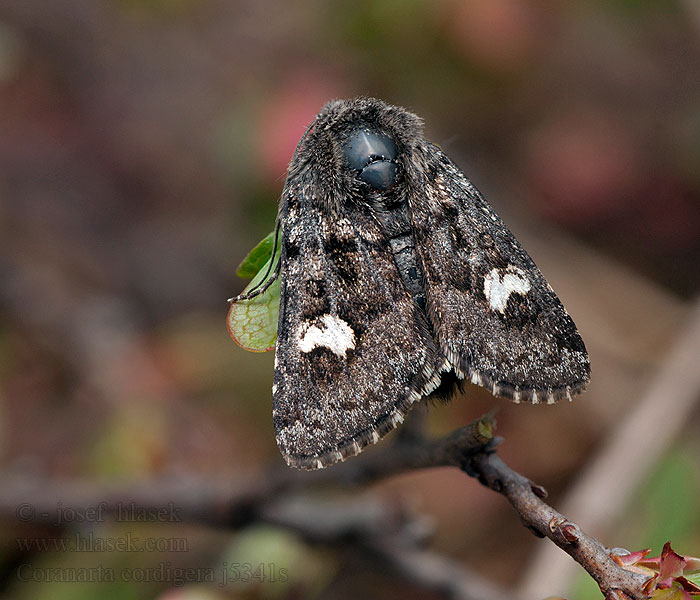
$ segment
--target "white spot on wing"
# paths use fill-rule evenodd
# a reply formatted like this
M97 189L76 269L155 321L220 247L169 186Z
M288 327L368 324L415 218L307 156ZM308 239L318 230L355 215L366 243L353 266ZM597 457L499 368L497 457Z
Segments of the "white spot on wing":
M484 277L484 294L489 303L491 310L505 313L508 300L511 294L516 293L524 295L530 291L531 285L524 271L512 265L509 265L502 277L498 269L493 269Z
M310 352L316 348L323 347L327 348L340 357L345 359L347 350L355 348L355 338L354 331L346 322L335 315L326 314L321 317L318 325L305 322L301 324L298 334L298 345L300 350L305 353Z

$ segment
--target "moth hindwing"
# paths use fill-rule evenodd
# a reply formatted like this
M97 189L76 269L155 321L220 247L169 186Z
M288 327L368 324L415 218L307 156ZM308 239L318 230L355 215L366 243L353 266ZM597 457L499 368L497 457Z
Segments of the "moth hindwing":
M535 264L470 181L441 150L423 137L421 119L408 111L371 98L332 101L324 107L303 136L290 163L279 209L281 249L279 262L280 298L273 389L273 416L277 442L288 465L306 469L322 468L360 452L368 443L375 442L401 422L413 403L430 394L442 394L459 379L467 379L513 401L554 402L581 392L587 384L590 370L585 346L573 322Z

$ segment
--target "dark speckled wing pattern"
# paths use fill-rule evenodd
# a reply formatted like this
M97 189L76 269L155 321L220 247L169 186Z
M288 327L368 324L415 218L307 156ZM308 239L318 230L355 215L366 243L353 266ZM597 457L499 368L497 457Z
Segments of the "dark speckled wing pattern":
M280 214L282 223L281 300L273 389L273 419L278 444L287 463L298 468L320 468L359 453L368 443L375 442L401 422L412 404L437 385L435 346L425 318L403 286L380 228L371 216L367 206L350 205L341 217L330 219L318 209L318 201L300 174L286 190Z
M573 321L532 260L478 191L442 151L427 141L415 150L422 155L426 170L424 193L409 200L418 250L423 263L429 317L434 328L439 351L446 357L459 376L490 389L492 393L519 401L552 403L582 391L589 379L589 363L585 347Z

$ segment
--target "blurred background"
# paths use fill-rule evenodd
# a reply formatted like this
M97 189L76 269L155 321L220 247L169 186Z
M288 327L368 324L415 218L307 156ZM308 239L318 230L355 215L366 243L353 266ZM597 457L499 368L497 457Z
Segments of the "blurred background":
M109 484L197 477L240 482L281 464L271 427L272 355L245 353L230 340L225 326L226 300L246 285L233 274L247 250L272 229L287 165L299 136L329 99L369 94L413 110L426 120L426 133L462 167L533 256L579 326L591 356L593 378L589 391L572 403L552 407L512 406L471 385L451 406L431 408L427 427L435 435L445 434L498 405L503 458L515 468L548 488L553 505L563 502L582 471L635 412L691 316L700 280L700 6L696 0L437 0L320 1L214 0L3 0L0 5L0 488L29 482ZM7 505L0 529L0 598L208 598L443 598L385 570L373 557L308 542L284 528L258 525L230 532L186 524L89 522L62 528L26 527ZM543 545L521 525L507 503L454 469L410 473L342 494L405 507L431 522L428 548L504 587L529 586ZM608 545L659 550L669 538L680 553L700 555L700 410L691 402L678 409L671 389L663 409L680 418L646 423L626 459L646 463L629 494L609 506L606 526L590 530ZM59 582L49 570L80 567L216 567L226 563L271 564L287 570L286 581L184 582L165 576L135 580ZM167 547L136 553L18 545L26 538L70 538L76 531L102 538L186 539L186 552ZM600 597L579 568L563 589L544 588L577 599ZM663 428L670 442L647 452L647 443Z

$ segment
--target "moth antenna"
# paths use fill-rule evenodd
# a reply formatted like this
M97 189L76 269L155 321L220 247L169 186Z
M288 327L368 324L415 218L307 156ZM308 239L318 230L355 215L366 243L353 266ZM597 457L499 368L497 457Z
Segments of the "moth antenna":
M277 278L279 274L281 265L280 258L276 263L274 271L272 271L273 263L272 259L261 281L248 292L228 299L228 303L234 303L239 301L251 299L265 292ZM281 225L279 217L276 222L275 233L271 257L275 256L278 246L279 233Z
M230 304L251 299L265 292L278 276L281 268L281 261L279 258L271 277L270 277L272 266L272 260L262 280L248 292L231 298L227 300ZM281 226L281 222L278 214L276 222L274 243L271 256L274 257L278 246L279 233ZM312 122L307 127L297 145L294 154L297 155L309 133L313 128L316 123Z

